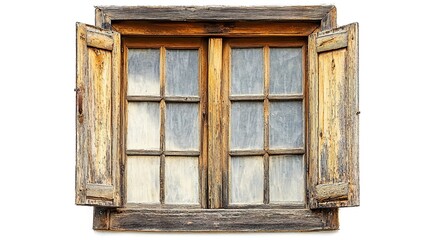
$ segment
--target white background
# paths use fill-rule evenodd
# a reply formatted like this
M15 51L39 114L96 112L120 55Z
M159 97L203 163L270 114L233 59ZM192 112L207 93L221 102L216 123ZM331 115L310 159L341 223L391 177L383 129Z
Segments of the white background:
M150 0L142 2L136 1L17 1L1 3L0 64L0 207L0 239L131 239L166 238L183 239L285 239L371 239L396 237L414 239L427 238L427 195L429 167L428 161L429 109L428 58L427 9L418 3L423 1L332 1L290 1L282 0L236 1L232 0L184 1ZM359 208L340 209L340 230L335 232L309 233L207 234L128 233L96 232L92 230L92 208L74 206L75 132L74 128L75 44L75 21L94 24L94 5L125 5L133 5L231 5L273 5L336 4L338 12L338 25L360 22L360 140L361 204Z

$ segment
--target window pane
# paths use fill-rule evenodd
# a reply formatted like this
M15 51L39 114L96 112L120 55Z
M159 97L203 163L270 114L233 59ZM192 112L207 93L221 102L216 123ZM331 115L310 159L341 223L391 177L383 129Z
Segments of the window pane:
M160 116L159 103L155 103L141 102L138 103L134 102L129 102L128 105L128 114L127 145L127 149L135 149L156 150L160 150Z
M231 109L231 123L230 130L231 134L230 139L231 137L230 150L245 149L263 149L263 131L264 127L263 102L233 102Z
M160 179L159 175L160 169L160 156L141 156L137 157L133 156L129 156L127 159L127 203L159 203L160 201L159 197L160 193Z
M166 50L166 96L198 96L198 86L199 64L198 50Z
M301 48L270 48L270 94L302 94L302 52Z
M129 49L128 52L128 95L143 95L160 96L160 53L159 49Z
M234 204L235 203L263 203L264 183L264 178L263 173L264 169L263 164L263 157L232 157L230 164L230 191L229 193L230 203Z
M287 148L302 148L304 143L303 132L304 131L303 124L303 116L302 101L288 101L286 102L271 102L270 105L269 136L269 141L270 149Z
M166 108L166 128L165 132L166 140L166 150L199 150L199 131L198 110L199 104L191 103L167 103Z
M271 203L290 202L304 202L305 193L303 155L292 155L290 156L274 156L270 157L269 168L269 183L270 201Z
M165 203L170 204L199 204L199 190L198 157L165 157Z
M240 49L234 48L236 49L232 49L231 56L231 95L263 94L263 78L264 74L263 65L263 48L252 48Z

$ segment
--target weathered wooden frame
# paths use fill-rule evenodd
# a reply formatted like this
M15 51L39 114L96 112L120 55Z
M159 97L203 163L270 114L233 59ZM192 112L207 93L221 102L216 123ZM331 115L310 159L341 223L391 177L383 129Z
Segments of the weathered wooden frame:
M96 7L96 26L117 31L124 36L203 36L210 37L208 45L209 53L208 60L209 64L208 73L208 91L209 112L220 113L209 115L208 124L221 127L208 129L208 141L215 143L208 146L208 165L212 166L208 171L208 209L159 209L137 208L107 208L95 207L93 228L97 230L170 231L298 231L333 230L338 229L338 208L330 208L317 210L303 209L222 209L222 187L218 178L223 168L216 159L222 158L222 144L226 142L222 133L222 126L221 113L225 108L221 95L222 89L222 63L216 55L220 50L210 55L212 49L222 50L222 37L234 37L307 36L314 31L327 30L336 27L336 8L332 6L293 6L271 7L224 7L220 6L210 7L128 7L105 6L107 7ZM123 95L121 101L123 109L125 99ZM306 110L309 101L304 99Z
M122 156L123 169L126 169L126 162L127 156L160 156L160 204L144 205L145 207L162 208L207 208L207 203L206 195L207 169L207 113L207 96L206 92L207 88L207 47L204 40L200 38L129 38L123 37L122 42L123 53L122 54L122 84L121 95L125 100L121 112L124 122L124 127L121 135L124 140L126 139L127 113L128 102L160 102L160 127L161 131L160 136L161 141L160 150L131 150L127 149ZM164 186L165 180L165 158L168 156L191 156L198 157L199 175L198 179L200 195L199 204L185 205L165 205L165 190ZM198 119L200 127L200 146L198 151L165 151L165 125L166 103L199 103L199 109ZM166 96L165 91L166 78L165 71L165 65L166 49L182 49L182 48L198 50L200 55L199 66L199 84L200 88L198 97L178 97ZM130 96L126 94L127 84L128 54L128 50L133 48L160 48L161 55L160 90L160 96ZM127 186L123 183L122 191L123 203L127 202L125 198ZM127 204L127 206L134 207L139 207L141 204ZM127 146L126 141L123 146ZM126 172L121 176L126 176Z

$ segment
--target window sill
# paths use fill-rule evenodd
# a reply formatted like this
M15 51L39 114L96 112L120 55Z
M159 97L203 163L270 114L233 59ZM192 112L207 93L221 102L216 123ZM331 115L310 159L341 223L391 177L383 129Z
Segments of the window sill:
M134 209L126 208L120 209L94 208L94 222L93 229L98 230L127 231L136 231L155 232L159 231L180 232L259 232L282 231L306 231L337 230L339 226L338 223L338 208L316 210L302 209L185 209Z

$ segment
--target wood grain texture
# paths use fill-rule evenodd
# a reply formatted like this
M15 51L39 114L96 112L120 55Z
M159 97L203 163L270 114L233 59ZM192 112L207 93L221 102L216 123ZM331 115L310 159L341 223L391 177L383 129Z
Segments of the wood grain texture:
M109 215L110 211L108 208L94 207L93 212L93 229L96 230L105 230L109 229L110 217Z
M334 50L347 47L348 43L348 36L347 32L344 32L340 33L336 33L332 35L327 35L320 37L317 38L316 43L316 48L317 52L322 52L327 51Z
M208 204L209 208L222 208L222 152L221 145L222 137L221 127L222 121L222 114L221 109L222 101L221 97L222 69L222 38L209 38L208 55L208 130L208 142L210 143L208 146Z
M77 61L76 98L77 105L76 109L76 204L83 205L106 206L120 206L120 178L119 174L120 168L119 164L120 158L119 136L120 118L119 110L120 98L120 39L117 33L78 23L77 28ZM114 42L110 50L106 50L103 41L110 41ZM94 45L89 47L88 43ZM88 37L93 40L88 41Z
M311 115L310 120L310 171L309 175L310 183L310 208L353 206L359 206L359 189L358 148L358 75L358 27L356 23L339 28L313 34L309 36L310 76L310 112L318 112L317 116ZM325 41L328 37L342 39L347 35L347 45L341 44L334 44L338 48L317 53L318 39ZM320 189L329 189L323 192L322 197L318 197L321 193ZM345 197L344 190L348 191ZM343 184L348 184L346 189ZM323 188L317 186L322 184Z
M110 21L121 20L136 20L181 21L229 21L233 20L240 21L267 21L308 20L321 21L331 10L334 7L329 5L325 6L263 6L241 7L217 6L170 6L166 7L154 6L96 6Z
M349 191L348 183L337 183L333 184L320 184L316 186L315 191L315 195L316 199L320 202L324 202L336 200L347 200Z
M311 210L305 209L188 209L184 210L176 209L147 209L143 210L121 209L114 210L112 209L109 214L110 218L108 230L121 231L127 230L153 232L165 231L186 232L229 232L233 231L246 232L296 231L305 231L338 230L338 209L332 209Z
M124 35L142 36L196 36L219 37L245 37L250 35L255 36L282 36L286 37L307 36L313 32L321 23L314 21L300 22L296 21L280 22L271 22L268 25L263 22L193 22L191 23L187 22L139 21L126 20L124 21L116 21L112 24L114 29Z
M323 31L332 29L337 28L337 10L335 6L332 6L332 7L329 11L323 18L320 25L320 29Z

